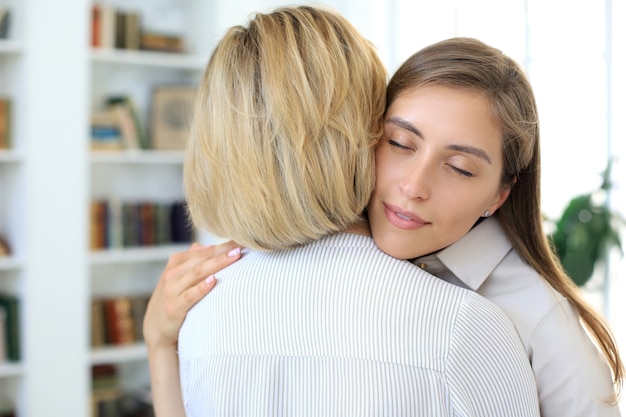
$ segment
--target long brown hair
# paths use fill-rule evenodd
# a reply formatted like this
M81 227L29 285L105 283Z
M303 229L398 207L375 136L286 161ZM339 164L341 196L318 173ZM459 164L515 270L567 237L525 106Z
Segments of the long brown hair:
M501 182L512 187L510 195L497 214L507 235L516 251L531 266L554 288L566 298L577 310L583 323L597 342L612 370L617 395L621 391L624 368L614 337L604 318L583 299L579 289L565 272L543 228L543 220L540 201L540 151L538 113L533 91L521 67L513 60L497 49L471 38L453 38L432 45L421 50L404 62L391 79L387 91L387 109L400 93L427 84L436 84L477 91L485 95L490 101L495 118L499 123L503 133L503 155L504 164Z

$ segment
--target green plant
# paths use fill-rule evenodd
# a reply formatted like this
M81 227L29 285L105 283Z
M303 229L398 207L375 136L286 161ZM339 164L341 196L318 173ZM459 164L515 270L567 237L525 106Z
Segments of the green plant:
M555 224L555 229L550 237L553 243L556 253L567 273L578 286L583 286L591 277L597 263L605 259L608 252L612 247L618 247L623 257L623 252L619 234L618 223L624 224L623 219L609 209L607 202L608 192L611 186L610 179L611 161L604 172L602 185L596 190L588 194L580 195L573 198L566 207L561 217Z

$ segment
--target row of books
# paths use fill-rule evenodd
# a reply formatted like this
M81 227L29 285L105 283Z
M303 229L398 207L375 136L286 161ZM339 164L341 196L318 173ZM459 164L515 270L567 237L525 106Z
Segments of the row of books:
M0 363L10 361L20 361L20 342L19 319L19 300L17 296L0 292Z
M154 88L152 92L149 119L150 129L147 128L148 123L140 117L132 97L123 95L107 97L101 108L93 112L91 116L91 149L96 151L101 150L122 150L126 149L143 150L184 150L189 133L193 110L196 88L190 85L161 85Z
M150 394L149 390L145 390L139 389L131 391L127 391L120 389L118 379L118 371L115 365L109 364L92 366L92 417L154 417L154 413Z
M104 109L92 113L91 118L91 149L96 150L147 149L150 147L147 141L147 135L144 127L140 120L132 98L125 96L115 96L107 98Z
M113 248L161 245L192 242L195 234L188 218L186 203L180 200L169 203L147 201L143 202L123 202L116 199L92 200L90 209L91 249L95 250Z
M106 3L97 3L92 5L91 34L91 46L98 48L113 48L135 50L144 50L180 53L185 51L185 44L182 36L174 34L157 33L144 30L141 23L141 13L136 10L125 10Z
M91 301L91 345L95 348L111 345L124 345L131 344L143 341L142 324L149 298L149 295L138 295L134 296L123 296L108 298L93 298Z

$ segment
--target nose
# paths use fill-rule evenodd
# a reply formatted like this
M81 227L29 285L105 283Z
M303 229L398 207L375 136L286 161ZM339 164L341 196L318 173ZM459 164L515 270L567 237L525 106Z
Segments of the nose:
M432 184L432 177L435 173L429 167L429 163L420 157L419 160L412 161L412 163L405 167L405 173L401 185L401 191L407 198L423 200L429 198Z

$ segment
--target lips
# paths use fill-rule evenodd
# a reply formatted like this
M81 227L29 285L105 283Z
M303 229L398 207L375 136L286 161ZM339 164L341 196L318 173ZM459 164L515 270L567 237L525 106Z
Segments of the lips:
M430 223L416 215L415 213L405 210L397 206L385 203L383 203L386 217L390 223L399 228L407 230L416 229L429 225Z

